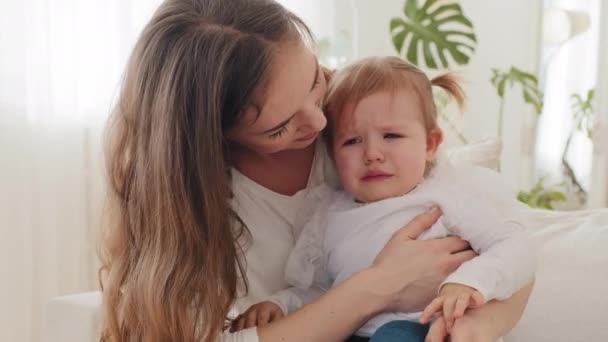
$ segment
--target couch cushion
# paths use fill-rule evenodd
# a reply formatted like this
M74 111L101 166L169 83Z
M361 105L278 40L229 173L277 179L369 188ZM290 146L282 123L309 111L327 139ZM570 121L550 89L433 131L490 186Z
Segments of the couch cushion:
M539 248L539 259L535 286L522 319L505 340L505 342L570 342L577 341L600 342L608 341L608 277L608 209L591 211L565 212L555 212L540 210L529 210L532 235Z

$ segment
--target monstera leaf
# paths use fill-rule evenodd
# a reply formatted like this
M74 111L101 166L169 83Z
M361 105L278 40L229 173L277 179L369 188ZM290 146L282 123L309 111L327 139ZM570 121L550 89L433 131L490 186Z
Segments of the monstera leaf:
M498 94L501 99L504 99L505 88L507 84L511 87L516 83L519 83L522 87L522 91L525 102L533 105L537 114L541 114L543 103L542 96L539 90L537 78L531 74L514 67L510 68L509 72L505 73L497 69L492 69L493 75L491 81L496 89Z
M471 56L475 50L476 44L476 38L473 30L473 26L469 19L465 17L459 4L443 0L426 0L420 8L417 0L407 0L404 9L405 18L393 18L390 23L390 30L394 47L400 54L404 54L407 60L416 65L420 65L418 50L421 50L426 66L431 69L447 68L449 63L447 58L448 54L454 61L460 65L468 64ZM432 50L432 45L436 47L436 55ZM405 46L406 41L410 42ZM463 30L454 28L463 28Z

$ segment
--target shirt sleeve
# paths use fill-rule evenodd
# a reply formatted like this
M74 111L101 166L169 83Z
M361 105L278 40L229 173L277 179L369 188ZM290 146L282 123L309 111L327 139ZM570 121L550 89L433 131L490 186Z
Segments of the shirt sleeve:
M515 194L507 190L500 175L490 170L474 167L453 169L449 184L443 184L446 191L440 204L444 214L444 221L451 234L459 236L468 241L472 248L480 255L464 263L442 283L456 283L473 287L481 293L486 301L497 299L501 300L509 297L532 280L536 269L536 257L535 248L522 223L520 212L522 207L515 199Z

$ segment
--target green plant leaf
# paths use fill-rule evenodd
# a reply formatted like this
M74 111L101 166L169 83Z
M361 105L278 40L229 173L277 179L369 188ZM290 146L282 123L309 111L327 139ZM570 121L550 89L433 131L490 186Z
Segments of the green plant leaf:
M465 17L459 4L454 2L435 0L426 0L420 8L417 0L407 0L404 9L405 18L391 18L390 29L393 44L398 53L405 56L408 61L420 67L423 58L425 66L431 69L449 68L448 55L459 65L467 64L475 50L477 42L471 21ZM404 45L407 38L411 37L407 46ZM444 29L445 25L450 29ZM418 50L422 51L420 56Z
M515 67L513 67L507 72L502 72L496 68L492 70L493 74L491 81L492 85L496 88L497 93L500 98L504 98L505 88L505 84L508 83L511 88L513 85L518 84L522 87L522 95L526 103L531 104L534 108L536 113L541 114L543 105L542 95L538 87L538 81L535 75L521 70Z
M571 107L573 113L574 119L574 123L576 130L585 132L588 138L591 139L593 138L593 128L595 120L595 114L593 106L593 102L595 90L591 88L586 94L585 98L578 94L572 94L570 98L571 98L572 102Z
M567 199L566 194L556 189L564 184L559 184L546 187L544 184L544 177L540 177L535 185L529 192L521 191L518 193L517 198L520 202L524 203L531 207L538 208L542 208L551 210L554 208L552 203L566 201Z

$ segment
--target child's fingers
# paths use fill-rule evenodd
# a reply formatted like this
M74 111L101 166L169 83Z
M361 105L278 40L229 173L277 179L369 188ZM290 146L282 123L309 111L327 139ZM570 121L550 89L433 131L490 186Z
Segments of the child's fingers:
M454 310L456 299L454 298L446 298L444 301L443 310L443 314L446 325L446 329L448 333L450 333L453 325L454 317Z
M241 315L238 319L236 326L236 327L235 331L239 331L243 329L244 329L246 321L245 316Z
M437 297L425 308L419 320L420 323L425 324L429 322L432 316L435 312L441 311L441 310L443 306L443 298L441 297Z
M255 310L251 310L246 316L246 321L245 328L249 328L254 327L256 326L257 316L257 311Z
M454 319L457 319L463 317L466 310L470 305L471 300L469 296L467 295L463 295L459 296L455 304L454 315Z
M268 323L270 321L271 311L269 310L261 310L258 314L257 318L256 323L257 326L261 326Z
M430 327L425 339L425 342L444 342L446 337L448 336L447 331L445 326L445 322L441 316L433 322Z
M478 291L474 291L472 295L472 302L473 307L478 307L483 305L484 303L485 305L485 299L483 295Z
M283 317L284 315L282 311L283 310L273 310L270 314L270 318L269 322L272 322Z

